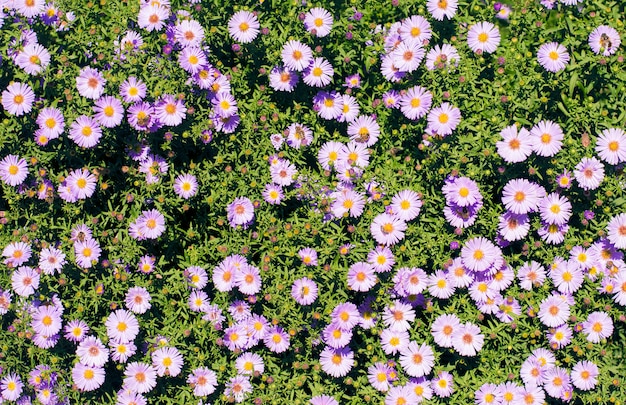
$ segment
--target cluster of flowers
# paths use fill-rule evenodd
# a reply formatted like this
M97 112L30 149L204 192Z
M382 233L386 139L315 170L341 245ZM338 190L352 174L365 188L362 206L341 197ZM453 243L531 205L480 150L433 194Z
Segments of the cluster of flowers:
M430 379L436 356L432 346L412 341L409 334L418 306L426 304L425 292L438 299L449 299L458 289L467 288L479 311L509 323L522 312L519 302L504 293L517 275L505 262L499 244L480 236L467 241L459 254L446 269L427 275L423 269L400 267L394 275L393 301L382 309L380 344L387 355L399 355L399 364L410 379L405 385L392 384L398 377L395 361L374 363L367 371L372 387L387 394L386 404L416 403L435 394L445 398L453 392L452 374L442 371ZM587 279L602 278L601 293L612 294L616 303L626 306L626 270L620 250L626 248L626 214L619 214L608 223L607 238L596 242L589 248L573 247L568 260L555 258L548 275L556 290L541 302L536 315L547 329L547 337L554 351L568 345L574 332L582 332L592 344L611 336L614 326L608 313L592 312L582 324L568 325L574 294ZM318 161L325 170L334 170L340 180L335 190L329 190L331 218L361 217L367 196L356 189L381 132L375 116L361 115L355 96L322 91L312 101L321 118L347 122L348 143L326 142L318 152ZM209 64L202 26L185 12L173 14L167 1L142 1L138 18L139 27L150 32L165 29L167 44L164 53L178 52L178 62L193 84L208 92L215 128L227 133L236 130L238 109L227 78ZM148 290L133 286L127 292L124 309L113 310L105 321L108 348L81 319L66 323L64 338L77 344L77 361L70 372L77 389L91 392L104 384L107 361L124 364L135 354L140 322L134 314L144 314L151 308ZM235 363L238 374L227 382L224 394L241 403L252 390L251 379L264 373L263 357L252 351L261 341L270 352L283 353L290 348L290 333L252 311L246 301L234 301L227 310L232 319L219 342L232 352L243 351ZM567 400L572 397L572 384L583 391L595 387L598 368L591 362L581 361L569 372L555 365L554 354L539 349L526 360L520 372L525 388L512 383L483 385L475 394L478 403L510 402L517 398L526 403L543 403L546 395ZM500 237L505 241L523 240L530 228L529 214L538 211L543 225L539 232L549 244L562 242L573 209L568 199L525 179L513 179L504 188L501 201L507 210L500 219ZM377 284L377 273L390 272L396 262L390 247L403 239L408 222L418 217L422 203L416 192L406 189L394 195L385 212L375 217L369 229L378 246L369 252L367 260L350 265L346 283L351 290L366 293ZM386 52L382 57L389 81L399 81L417 69L426 54L426 69L453 69L460 60L456 49L446 43L425 53L432 27L423 16L413 16L395 24L385 35ZM346 301L333 308L330 323L321 331L321 370L333 377L345 377L355 365L354 352L349 348L356 325L368 330L377 324L371 296L358 305ZM99 144L104 128L116 128L124 118L124 105L116 97L104 95L106 81L100 71L86 66L75 81L80 96L94 100L94 117L80 116L71 124L70 137L79 147L92 148ZM180 352L161 336L149 350L152 362L132 362L124 367L124 384L117 397L120 403L146 403L143 395L155 389L158 377L178 377L185 363ZM166 94L153 103L144 102L148 87L140 80L129 76L120 89L120 97L128 104L127 121L138 131L154 131L164 126L177 126L187 116L183 98ZM295 39L283 45L283 65L273 68L269 82L275 90L292 91L301 77L308 86L324 87L332 83L333 68L326 59L313 56L313 49ZM428 118L427 133L449 136L460 122L460 110L447 103L431 110L432 93L417 85L404 92L390 91L384 96L387 107L400 108L408 119ZM498 151L507 163L523 162L531 153L550 158L560 151L563 134L558 124L543 120L530 131L513 127L504 129ZM483 199L477 184L466 177L451 177L443 187L446 220L458 229L473 225ZM434 340L441 348L453 348L460 356L476 356L485 341L479 326L448 313L437 318L430 329ZM239 255L228 257L213 270L212 281L217 291L232 292L235 287L252 302L262 285L259 269ZM63 306L54 295L47 304L34 301L26 311L37 347L52 348L61 338ZM39 286L40 271L27 266L33 252L26 242L12 242L3 249L4 263L13 268L12 291L22 297L34 296ZM191 291L187 305L220 331L226 318L204 290L210 278L204 269L195 265L184 270ZM263 196L268 204L280 204L284 196L282 188L294 184L298 170L287 158L270 156L271 184L266 185ZM26 30L12 62L31 75L37 75L49 64L50 54ZM76 169L60 184L59 195L68 203L93 196L97 178L86 169ZM90 268L98 261L102 250L85 225L74 228L71 238L78 267ZM598 139L596 151L602 160L614 166L626 161L625 136L622 130L608 129ZM35 140L43 146L63 133L66 124L61 110L46 107L38 114ZM20 116L31 112L35 96L29 84L13 83L2 94L2 105L11 114ZM468 48L479 54L496 52L500 37L497 27L485 21L469 27ZM129 234L136 239L157 239L165 230L165 217L154 208L144 212L130 224ZM240 11L227 24L232 37L243 44L253 41L260 29L254 12ZM169 167L165 159L149 153L147 146L140 145L136 157L147 183L157 183ZM313 132L303 124L294 123L282 134L271 136L277 151L284 143L296 150L313 144ZM583 190L596 190L605 175L601 161L587 157L576 167L575 177ZM0 162L0 178L12 187L22 185L29 174L26 160L11 154ZM256 202L241 196L228 205L227 214L231 226L246 228L253 224ZM211 395L217 388L217 374L205 366L193 369L187 379L196 396ZM313 36L328 36L334 20L328 11L316 7L303 16L304 26ZM521 288L529 290L543 284L547 276L540 264L531 261L516 271ZM42 403L56 402L55 377L40 368L31 385ZM294 281L290 295L301 305L310 305L317 299L318 285L307 277ZM588 39L594 52L614 53L620 36L601 26ZM56 247L42 248L38 268L48 275L62 270L66 254ZM119 42L119 57L121 61L139 51L144 41L139 33L129 30ZM17 400L22 394L23 382L10 371L0 382L3 400ZM174 182L175 194L188 199L198 191L196 177L182 173ZM427 6L434 19L453 18L457 1L428 1ZM545 51L545 69L559 71L564 58L559 49ZM35 3L44 22L42 1L15 1L12 7L27 17ZM304 247L298 253L305 266L317 266L317 251ZM12 300L11 291L0 291L0 314L7 312ZM138 269L143 273L152 272L155 257L142 256ZM374 181L363 185L372 202L382 199ZM312 405L338 404L334 398L322 395L311 398ZM558 179L559 188L569 188L572 176L567 171ZM359 87L359 76L350 76L346 84L349 90ZM51 182L44 184L43 195L54 189Z
M541 404L546 402L546 393L553 398L559 398L565 401L571 400L573 389L572 385L581 390L589 390L595 387L599 373L598 367L593 363L585 360L577 362L573 367L570 374L566 369L556 366L556 359L553 353L545 349L535 349L523 363L521 377L525 384L523 387L513 382L509 382L498 384L486 383L475 392L475 399L477 404L499 403L520 404Z
M508 182L502 193L502 201L508 211L500 216L499 231L502 238L506 241L514 241L523 239L530 229L529 213L539 211L542 222L539 234L548 243L557 244L562 242L569 228L568 223L572 213L572 206L567 197L555 192L548 194L542 186L525 179L513 179ZM540 121L530 132L524 128L519 129L514 125L504 128L501 133L503 139L496 144L498 152L507 163L515 163L524 161L533 152L546 157L553 156L561 149L563 134L558 124L550 121ZM605 176L604 164L595 157L584 157L574 168L573 176L567 169L555 179L559 189L566 190L572 186L575 179L580 187L586 191L598 189ZM603 131L597 139L595 149L600 159L612 165L616 165L626 162L626 136L621 129L611 128Z
M432 36L431 26L423 16L414 15L406 19L394 23L388 30L378 29L384 34L385 52L381 56L381 72L386 79L392 82L399 82L409 74L417 69L426 54L426 66L430 70L448 68L452 69L457 66L460 58L456 50L453 46L446 44L434 46L427 55L422 47L427 46ZM432 100L432 92L420 86L415 86L401 92L391 90L382 95L386 107L399 109L408 119L417 120L427 115L428 124L425 133L443 136L450 135L461 121L461 114L458 108L447 102L431 110Z
M201 24L192 18L188 12L180 11L174 14L170 8L169 1L146 1L141 4L137 19L138 25L149 32L165 30L167 42L162 51L168 55L176 50L180 67L188 73L190 82L202 90L208 90L207 98L211 103L213 110L211 114L212 128L220 132L231 133L238 127L240 120L237 103L232 93L229 79L208 61L209 48L205 43L205 32ZM182 100L166 95L153 107L145 103L136 104L134 110L145 121L137 125L152 131L158 129L163 116L161 112L164 108L171 118L171 123L163 122L167 125L179 125L185 117L186 109ZM244 43L253 41L259 31L258 21L253 13L242 11L235 14L229 22L229 31L234 38ZM139 33L128 32L120 41L120 52L139 49L143 41ZM156 121L151 117L156 114Z
M36 398L41 404L70 404L69 399L61 392L62 388L58 381L58 374L46 365L37 365L29 374L27 382L30 387L34 390ZM20 400L24 391L24 383L18 375L9 371L0 381L0 393L2 398L6 401L16 401ZM0 373L4 370L0 366Z
M229 322L229 326L224 330L223 338L219 339L220 343L231 351L243 351L236 360L237 375L226 384L224 395L233 399L237 402L241 402L245 399L245 395L252 392L251 377L258 377L264 373L264 362L261 356L250 351L261 342L273 353L282 353L290 347L290 335L277 325L271 325L263 315L253 314L248 303L241 300L235 300L230 305L228 311L234 322ZM212 277L213 284L218 291L229 292L236 286L242 294L252 297L260 291L262 284L258 268L248 263L245 257L238 255L231 255L225 259L213 270ZM211 304L208 294L203 289L208 285L208 276L206 270L198 266L191 266L186 269L184 274L191 291L188 301L189 308L195 312L201 312L204 320L211 323L216 330L221 330L226 319L218 305ZM199 396L204 396L214 392L194 388L194 395ZM211 370L205 369L213 373L213 381L217 381L214 374ZM213 390L217 383L213 382Z

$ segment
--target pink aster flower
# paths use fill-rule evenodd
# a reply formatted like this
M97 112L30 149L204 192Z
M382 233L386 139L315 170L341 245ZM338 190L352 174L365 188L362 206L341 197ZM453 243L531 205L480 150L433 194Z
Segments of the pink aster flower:
M245 230L254 220L254 207L251 201L246 197L237 197L233 202L229 204L227 208L227 212L228 220L232 228L236 228L238 226L242 226Z
M320 57L314 57L303 73L303 80L305 84L315 87L323 87L331 83L334 72L332 64L324 58Z
M354 364L354 353L347 347L338 349L334 349L330 347L326 347L320 354L320 364L323 371L334 377L342 377L348 375Z
M541 45L537 53L537 59L541 66L543 67L548 71L555 73L564 69L569 61L570 57L565 47L557 42L552 42Z
M513 163L522 162L528 158L533 150L530 133L526 128L519 128L515 125L511 125L503 129L500 133L502 140L497 142L496 145L498 153L506 163Z
M327 36L330 32L332 27L333 22L333 18L331 14L325 9L320 7L316 7L309 10L305 15L304 19L304 23L305 29L313 35L319 37L323 37Z
M215 390L218 384L217 381L217 375L214 371L209 369L206 367L200 367L193 370L189 375L187 379L187 383L193 388L193 392L195 396L202 397L212 394Z
M187 173L177 176L173 184L174 191L178 196L184 199L190 198L196 194L198 190L198 184L195 176Z
M584 156L581 161L575 166L574 175L578 183L583 190L594 190L598 188L605 177L604 166L599 160L594 157L589 158Z
M100 126L97 121L90 117L85 115L81 115L71 124L69 138L73 140L78 146L85 148L93 148L99 143L102 133Z
M615 53L621 44L621 39L618 31L609 26L603 25L594 29L589 35L588 40L589 45L595 54L600 54L604 56L609 56Z
M164 232L166 228L165 223L165 218L157 209L153 209L148 211L143 211L139 218L138 218L136 222L139 229L140 234L145 238L150 239L156 239Z
M94 239L89 238L82 241L76 241L74 245L76 264L83 268L89 268L93 267L95 263L97 263L101 253L101 249L99 243Z
M286 67L295 71L301 72L308 67L313 58L312 51L310 47L296 40L289 40L284 46L281 54L283 62Z
M488 53L494 53L500 42L500 34L498 28L493 24L489 22L481 22L471 26L467 34L467 39L468 45L473 52Z
M433 132L444 137L451 134L457 126L461 120L461 113L459 109L447 102L444 102L438 107L432 109L428 114L427 121L428 119L428 128Z
M539 156L550 157L556 155L561 149L564 136L562 130L558 124L549 120L542 120L533 127L530 132L530 142L534 152L536 152Z
M295 280L292 286L291 295L298 304L303 305L309 305L313 303L316 299L318 295L318 288L316 283L312 280L305 277Z
M107 335L110 340L115 340L121 342L129 342L133 341L139 332L139 325L135 316L130 312L123 309L119 309L111 313L108 317L105 323L107 330Z
M76 79L76 86L80 95L87 98L95 100L101 97L104 91L104 88L106 81L101 73L96 69L89 67L84 67L80 72L79 76Z
M31 87L27 84L18 82L14 82L7 87L2 93L1 99L3 108L10 114L17 116L20 116L30 112L35 99L35 95Z
M599 374L598 366L591 362L586 360L583 360L576 363L573 368L571 372L571 377L573 385L577 388L581 390L586 391L594 389L597 383L597 377Z
M626 162L626 134L622 129L616 128L610 128L602 131L596 142L596 147L595 149L601 159L609 164L614 165Z
M79 390L84 391L92 391L97 389L104 383L105 377L105 372L104 367L92 366L81 363L76 363L72 369L72 380Z
M585 333L587 340L593 343L599 343L603 339L609 338L612 334L614 329L613 322L610 316L604 312L597 311L590 314L585 322L583 322L583 332Z
M151 391L156 385L157 374L155 368L151 365L139 362L133 362L128 364L124 372L124 380L123 382L126 387L132 391L143 394Z
M165 375L175 377L180 374L184 363L183 357L177 349L173 347L164 347L156 350L151 355L153 367L155 368L158 376L163 376Z
M462 356L475 356L482 348L484 341L484 337L481 333L480 328L476 325L467 322L466 324L459 326L458 330L453 333L452 338L452 343L455 350Z
M229 34L237 41L243 43L250 43L256 38L259 32L260 25L256 15L250 11L240 10L233 15L229 20L228 27Z
M121 123L124 116L124 108L121 103L117 98L110 96L103 96L96 101L93 108L95 114L95 118L103 127L110 128L116 127Z
M406 222L394 216L384 213L375 217L371 224L370 229L372 236L379 244L386 245L391 245L395 244L404 238L404 232L407 228Z

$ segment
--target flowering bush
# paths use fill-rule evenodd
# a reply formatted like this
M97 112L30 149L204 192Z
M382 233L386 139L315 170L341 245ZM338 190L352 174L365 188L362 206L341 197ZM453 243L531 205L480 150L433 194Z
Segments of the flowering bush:
M0 244L3 260L0 276L0 402L51 404L88 403L119 404L240 403L267 404L359 404L472 403L481 404L623 403L626 285L625 108L621 45L623 5L579 0L547 0L504 3L443 1L247 2L234 6L211 0L86 1L1 0L0 5L1 94L0 149Z

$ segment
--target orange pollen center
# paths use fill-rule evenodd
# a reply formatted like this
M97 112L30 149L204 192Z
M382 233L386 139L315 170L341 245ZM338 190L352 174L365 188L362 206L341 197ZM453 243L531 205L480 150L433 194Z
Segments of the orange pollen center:
M146 378L145 373L141 372L139 372L135 375L135 380L136 378L137 382L142 383L146 381Z
M392 224L391 223L387 223L382 226L382 232L385 234L389 234L394 231L392 230L394 229Z

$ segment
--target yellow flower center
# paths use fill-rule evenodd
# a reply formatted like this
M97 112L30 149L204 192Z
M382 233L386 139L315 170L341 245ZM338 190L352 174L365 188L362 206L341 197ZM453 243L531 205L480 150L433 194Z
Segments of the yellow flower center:
M389 223L385 223L382 227L382 232L385 234L390 234L392 231L393 233L393 224Z
M168 103L165 108L165 111L169 114L174 114L176 111L176 106L174 104L170 103Z

